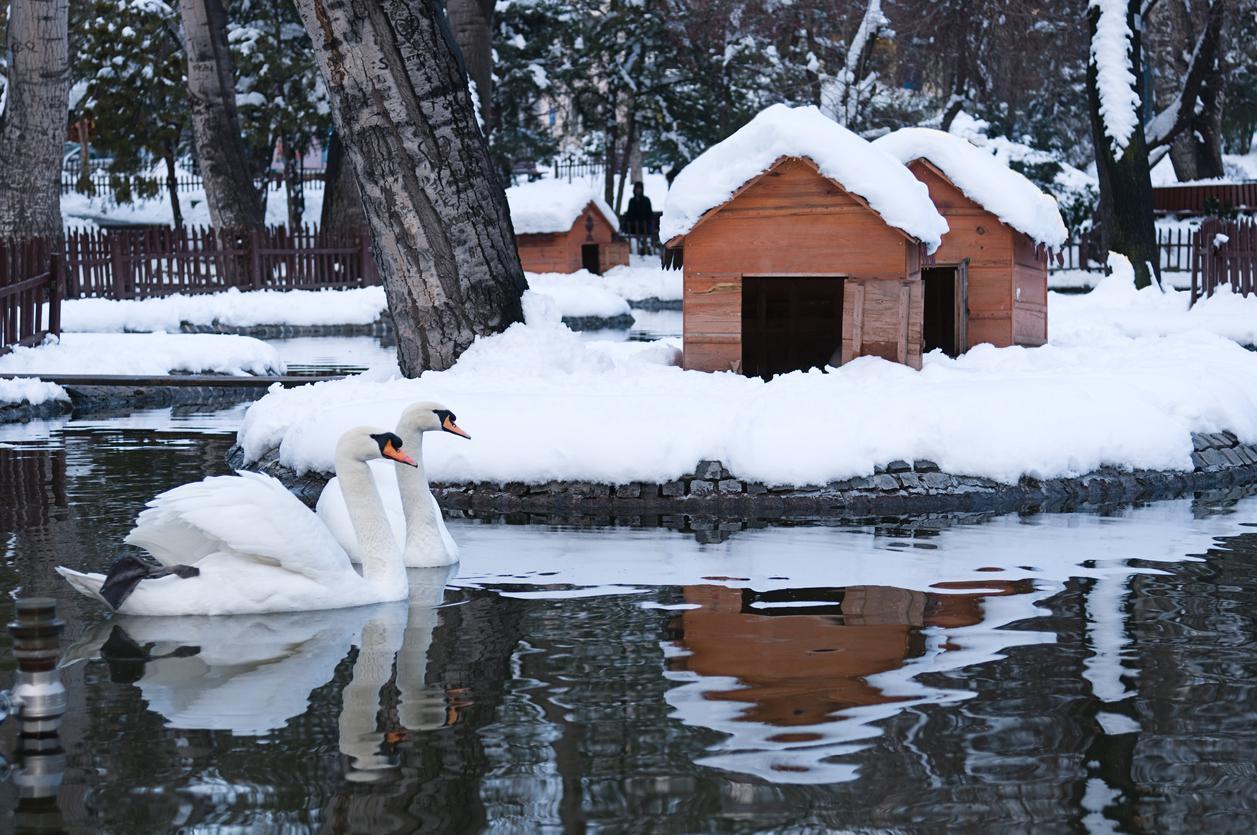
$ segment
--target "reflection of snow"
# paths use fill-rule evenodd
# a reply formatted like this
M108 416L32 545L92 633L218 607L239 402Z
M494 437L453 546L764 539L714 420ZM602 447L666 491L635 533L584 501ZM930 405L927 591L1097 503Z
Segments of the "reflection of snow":
M1095 578L1087 601L1088 635L1097 655L1087 662L1087 676L1099 698L1122 698L1121 653L1126 643L1124 602L1130 575L1158 570L1130 565L1132 560L1179 562L1207 550L1214 537L1238 533L1257 500L1242 501L1235 514L1196 518L1190 501L1164 502L1106 517L1082 514L1051 514L1025 518L1012 514L979 524L960 524L917 538L889 537L873 528L782 528L740 532L724 543L709 546L668 532L633 530L592 531L457 524L464 556L456 586L492 589L505 596L561 598L605 594L649 595L653 587L685 587L687 604L643 600L640 607L673 609L684 636L661 645L672 687L665 696L679 721L728 735L699 762L781 783L833 783L857 778L858 765L842 761L883 733L881 723L915 706L955 704L974 693L923 683L926 674L946 673L1000 659L1012 647L1055 642L1055 633L1014 626L1042 615L1039 605L1075 577ZM920 635L923 647L886 662L887 669L848 677L873 694L862 702L794 725L762 721L747 715L764 708L755 692L782 682L767 675L753 683L711 667L745 666L721 660L759 652L768 667L794 650L776 633L755 644L732 634L722 647L708 624L707 643L696 650L686 620L709 611L709 603L693 608L703 588L750 589L757 593L795 589L799 609L836 605L818 590L846 589L849 602L856 588L909 590L941 607L966 607L970 619L874 620L871 627ZM816 634L852 628L840 618L788 614L775 599L751 598L742 610L747 632L775 619L817 623ZM816 693L844 688L843 678L814 665L830 678L811 679L796 669L786 684L802 689L811 683ZM1102 725L1108 734L1137 731L1131 720L1115 715ZM823 694L810 704L824 706Z

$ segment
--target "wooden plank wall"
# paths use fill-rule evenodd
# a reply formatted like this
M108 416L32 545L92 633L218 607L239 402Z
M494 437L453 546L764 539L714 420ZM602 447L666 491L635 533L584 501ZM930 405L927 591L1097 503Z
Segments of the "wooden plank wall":
M866 279L870 285L886 284L885 292L874 289L861 317L869 345L879 352L888 350L882 342L893 341L892 354L920 367L921 292L919 274L919 244L888 225L875 212L823 176L807 161L787 158L685 236L684 368L700 370L741 370L741 276L808 275L842 276ZM851 298L844 299L844 319L850 319ZM865 351L861 345L853 357Z
M920 369L922 364L923 286L919 279L886 280L849 278L845 280L844 293L842 360L844 364L860 356L877 356Z
M547 272L572 273L582 269L581 246L586 243L611 244L616 233L611 225L591 203L565 233L516 235L517 247L523 270L530 272ZM586 227L586 216L592 216L594 220L592 234ZM627 263L627 252L623 260L614 263Z
M1014 243L1013 276L1013 344L1025 346L1039 346L1046 343L1048 323L1047 290L1048 261L1046 252L1027 236L1016 231L1011 232Z
M685 276L683 307L683 368L706 371L741 371L742 346L741 339L742 299L742 276L737 273L694 273L687 267Z

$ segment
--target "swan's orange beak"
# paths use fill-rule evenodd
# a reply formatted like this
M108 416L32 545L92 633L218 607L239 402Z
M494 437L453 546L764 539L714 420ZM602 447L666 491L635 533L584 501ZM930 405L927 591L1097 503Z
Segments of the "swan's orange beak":
M470 439L471 436L459 427L457 426L452 417L447 416L442 423L443 430L467 439Z
M384 457L415 467L419 466L414 460L392 445L392 441L387 441L382 450Z

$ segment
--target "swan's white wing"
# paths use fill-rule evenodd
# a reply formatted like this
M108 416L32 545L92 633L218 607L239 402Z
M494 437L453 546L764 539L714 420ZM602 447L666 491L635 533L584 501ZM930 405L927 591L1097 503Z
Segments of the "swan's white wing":
M340 545L350 556L354 563L361 563L362 559L357 539L338 478L334 476L325 486L316 504L316 513ZM369 461L371 474L381 498L395 540L399 547L405 547L405 521L401 498L397 485L395 465L389 461Z
M211 552L228 551L257 562L274 564L315 579L349 570L348 557L322 522L277 480L265 474L241 471L237 475L212 477L166 491L149 502L149 508L139 515L136 526L124 541L153 551L155 539L174 532L176 545L157 545L166 560L189 561L174 552L181 547L193 548L202 558L207 547Z

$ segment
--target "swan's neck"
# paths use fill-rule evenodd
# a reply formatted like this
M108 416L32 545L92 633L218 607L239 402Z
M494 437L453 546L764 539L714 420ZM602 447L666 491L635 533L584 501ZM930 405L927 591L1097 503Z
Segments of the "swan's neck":
M380 591L394 591L400 586L405 588L406 578L404 564L392 534L385 510L367 464L359 460L337 456L335 468L362 556L362 572L365 580Z
M400 433L404 448L417 463L417 467L399 467L397 478L406 524L406 535L405 550L409 552L416 547L429 548L434 537L439 542L440 538L435 515L435 508L426 474L423 456L423 432L410 433Z

